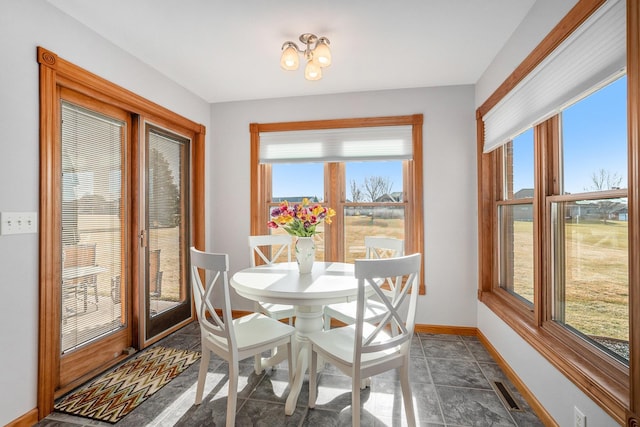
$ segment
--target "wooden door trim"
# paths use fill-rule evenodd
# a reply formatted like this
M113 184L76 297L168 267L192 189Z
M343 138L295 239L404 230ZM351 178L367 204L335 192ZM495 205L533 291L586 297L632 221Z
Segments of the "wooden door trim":
M110 105L115 106L129 112L132 116L143 115L161 123L169 123L172 127L195 134L192 156L193 165L192 180L192 242L201 249L204 245L204 145L205 127L171 111L60 58L54 53L42 47L37 47L37 59L39 66L40 104L40 149L39 282L39 315L38 382L37 399L39 420L53 411L60 352L58 335L60 315L58 283L61 279L60 263L61 255L60 245L61 233L60 217L61 203L57 194L60 183L59 168L55 160L60 150L58 137L60 133L59 88L66 87ZM58 326L54 326L57 318Z

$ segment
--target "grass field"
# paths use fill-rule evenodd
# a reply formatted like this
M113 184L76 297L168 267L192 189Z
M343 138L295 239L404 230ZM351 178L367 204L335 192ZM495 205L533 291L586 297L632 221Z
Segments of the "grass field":
M575 224L570 222L565 225L565 318L564 323L587 335L605 337L628 341L629 337L629 315L628 310L629 298L628 275L628 232L627 223L623 221L607 221ZM514 221L514 252L515 266L514 291L532 301L532 285L533 222Z

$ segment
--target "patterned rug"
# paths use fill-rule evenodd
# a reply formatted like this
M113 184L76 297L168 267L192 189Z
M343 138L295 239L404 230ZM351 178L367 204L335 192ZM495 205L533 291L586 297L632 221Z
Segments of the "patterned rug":
M62 398L54 407L57 411L112 423L116 423L122 418L156 392L200 358L199 352L161 347L157 346L147 350L113 370L97 378L70 394Z

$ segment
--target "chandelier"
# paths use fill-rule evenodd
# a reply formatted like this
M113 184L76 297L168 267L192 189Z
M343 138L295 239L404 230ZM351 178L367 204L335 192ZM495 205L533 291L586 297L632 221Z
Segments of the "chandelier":
M329 47L330 41L325 37L319 37L310 33L305 33L300 35L299 39L304 45L304 50L300 49L294 42L290 41L285 42L282 47L281 67L287 71L297 70L299 65L299 53L302 53L307 63L305 67L304 75L307 80L319 80L322 76L322 68L331 65L331 53Z

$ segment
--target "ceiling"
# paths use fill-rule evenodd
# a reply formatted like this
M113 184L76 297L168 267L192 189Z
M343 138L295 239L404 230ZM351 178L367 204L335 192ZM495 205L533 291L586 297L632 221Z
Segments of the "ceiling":
M310 3L291 0L119 0L98 1L76 0L47 0L53 5L113 43L210 103L257 99L419 87L475 84L537 0L327 0ZM302 66L296 71L283 71L279 64L282 43L289 40L299 43L298 36L306 32L328 37L334 63L323 71L323 78L317 82L304 80Z

